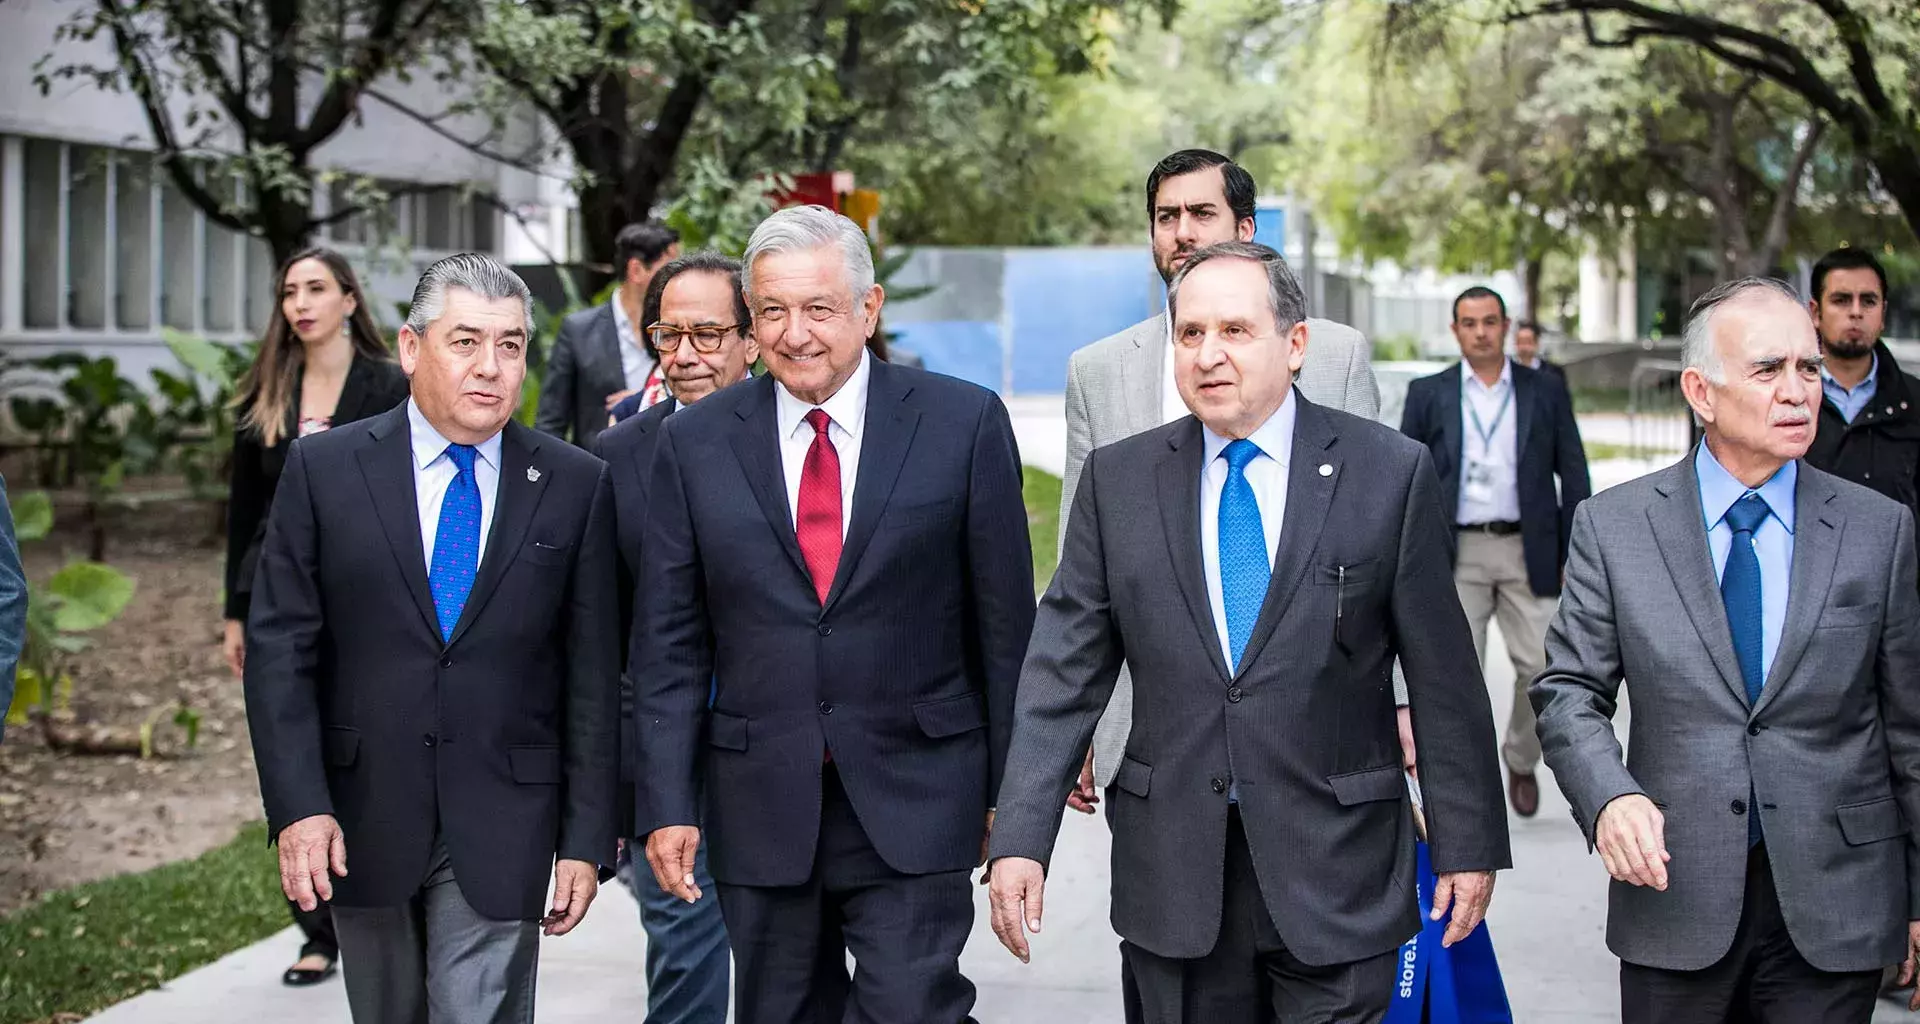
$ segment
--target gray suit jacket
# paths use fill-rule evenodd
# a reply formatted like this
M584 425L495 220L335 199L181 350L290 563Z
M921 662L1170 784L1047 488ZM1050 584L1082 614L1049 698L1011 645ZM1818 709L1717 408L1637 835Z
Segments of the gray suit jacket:
M1207 593L1200 542L1201 426L1192 416L1093 452L1085 464L1063 560L1042 602L1019 684L1013 734L990 853L1049 861L1068 789L1126 656L1140 709L1113 788L1113 925L1122 937L1163 958L1195 958L1207 954L1219 935L1229 790L1235 784L1261 892L1287 950L1313 965L1345 963L1390 951L1417 930L1412 826L1386 669L1398 654L1409 680L1434 862L1437 871L1492 870L1509 866L1507 826L1489 702L1453 581L1431 459L1423 448L1384 425L1315 406L1299 396L1285 513L1268 592L1237 672L1226 666Z
M1058 535L1063 548L1082 466L1092 450L1162 425L1168 327L1163 313L1075 351L1069 360L1065 400L1068 442ZM1371 419L1378 416L1379 396L1366 339L1353 328L1323 319L1309 318L1309 353L1296 382L1297 389L1313 403ZM1096 780L1101 787L1111 784L1132 723L1132 686L1124 666L1109 709L1096 731L1094 742Z
M534 428L587 449L609 424L609 411L605 403L606 396L628 388L621 360L619 335L610 303L602 303L564 318L541 378Z
M1680 464L1592 497L1576 513L1562 603L1545 640L1549 665L1530 689L1545 757L1590 843L1600 811L1615 797L1642 792L1663 810L1670 882L1665 893L1615 882L1610 893L1608 942L1622 960L1657 968L1694 971L1714 963L1729 950L1742 907L1750 812L1760 814L1779 898L1794 946L1814 967L1827 971L1870 971L1903 959L1907 920L1920 918L1920 852L1909 824L1920 819L1920 599L1916 599L1914 522L1907 508L1801 463L1787 617L1758 705L1749 706L1708 547L1692 457ZM1625 762L1611 722L1623 676L1632 681L1631 732Z

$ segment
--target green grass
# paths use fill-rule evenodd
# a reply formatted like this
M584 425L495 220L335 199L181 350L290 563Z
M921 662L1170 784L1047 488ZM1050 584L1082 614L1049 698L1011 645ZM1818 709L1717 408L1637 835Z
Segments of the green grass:
M1059 529L1059 511L1063 486L1061 478L1032 467L1024 467L1023 491L1030 533L1036 591L1043 592L1050 582L1056 567Z
M290 918L279 885L277 859L266 843L265 825L257 823L243 828L234 840L197 858L59 891L0 919L0 1024L30 1024L64 1012L88 1016L287 927Z

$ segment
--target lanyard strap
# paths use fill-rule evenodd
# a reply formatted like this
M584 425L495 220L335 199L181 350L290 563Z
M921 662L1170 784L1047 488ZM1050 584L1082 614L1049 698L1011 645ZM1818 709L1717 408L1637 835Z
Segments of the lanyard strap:
M1513 392L1510 384L1503 396L1490 427L1483 426L1475 404L1469 396L1464 399L1475 430L1481 440L1483 454L1490 448L1493 435L1498 430L1511 403Z

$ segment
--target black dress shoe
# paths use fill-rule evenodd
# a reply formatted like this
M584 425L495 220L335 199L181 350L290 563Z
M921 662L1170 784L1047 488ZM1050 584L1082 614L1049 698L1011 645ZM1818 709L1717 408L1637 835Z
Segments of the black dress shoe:
M1539 789L1536 776L1531 773L1519 773L1510 771L1509 790L1510 802L1516 814L1523 818L1531 818L1537 813L1539 802Z
M337 960L330 959L325 967L317 970L294 968L289 968L283 975L283 984L292 987L303 987L315 985L333 976L337 971Z

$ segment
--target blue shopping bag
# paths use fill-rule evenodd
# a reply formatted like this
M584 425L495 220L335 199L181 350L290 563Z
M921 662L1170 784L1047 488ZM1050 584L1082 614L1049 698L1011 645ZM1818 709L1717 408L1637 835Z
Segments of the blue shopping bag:
M1384 1024L1472 1024L1512 1024L1513 1019L1487 928L1484 922L1464 940L1447 949L1442 943L1448 922L1430 920L1436 877L1426 842L1416 843L1418 898L1422 921L1422 931L1400 948L1393 998Z

